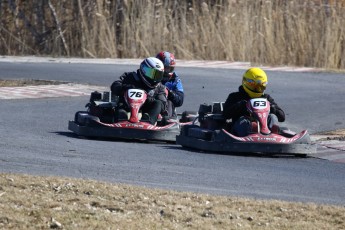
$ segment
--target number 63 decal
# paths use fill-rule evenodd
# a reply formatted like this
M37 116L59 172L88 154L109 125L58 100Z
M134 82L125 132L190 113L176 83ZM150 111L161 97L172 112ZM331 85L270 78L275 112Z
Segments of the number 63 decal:
M266 101L254 101L253 106L254 107L265 107L266 105Z
M254 98L256 99L251 99L251 105L253 108L260 109L266 108L268 104L267 99L261 98Z

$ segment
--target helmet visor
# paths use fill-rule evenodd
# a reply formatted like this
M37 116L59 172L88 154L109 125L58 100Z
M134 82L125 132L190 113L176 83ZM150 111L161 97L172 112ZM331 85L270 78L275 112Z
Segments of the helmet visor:
M164 68L164 72L167 73L171 74L172 73L174 72L175 66L165 66Z
M142 68L143 71L145 76L150 79L156 82L160 82L163 78L163 76L164 72L144 65Z
M247 83L248 84L246 84L251 91L258 93L263 93L265 91L267 84L267 82L263 82L260 80L255 81L255 80L250 79L246 79Z

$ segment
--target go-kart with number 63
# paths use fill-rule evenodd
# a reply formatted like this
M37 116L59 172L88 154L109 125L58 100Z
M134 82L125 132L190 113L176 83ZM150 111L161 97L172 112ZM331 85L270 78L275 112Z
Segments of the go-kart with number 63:
M268 117L270 110L270 103L264 98L255 98L247 102L247 109L251 116L251 130L247 136L241 137L234 135L227 127L231 126L231 121L226 121L222 115L222 108L224 103L220 102L210 105L204 104L200 105L198 117L199 125L193 124L183 126L179 134L176 139L176 143L185 147L199 150L226 153L254 153L274 155L286 155L307 156L305 155L316 153L316 146L312 144L307 130L296 133L286 128L275 125L269 130L268 123Z

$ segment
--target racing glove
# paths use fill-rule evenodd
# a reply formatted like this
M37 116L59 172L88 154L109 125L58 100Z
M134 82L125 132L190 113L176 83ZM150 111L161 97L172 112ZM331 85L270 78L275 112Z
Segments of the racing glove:
M155 91L156 90L152 89L147 91L147 95L153 97L155 95Z
M152 90L148 90L147 93L147 97L146 102L148 103L152 103L155 99L155 92L152 88Z
M134 85L130 84L122 84L122 88L125 90L136 88Z
M172 100L171 101L175 98L175 95L173 91L171 90L169 90L168 93L168 100Z
M276 107L271 105L270 108L270 113L275 114L276 114L277 110Z
M151 103L155 101L156 100L154 96L147 95L146 103L147 101L147 103Z

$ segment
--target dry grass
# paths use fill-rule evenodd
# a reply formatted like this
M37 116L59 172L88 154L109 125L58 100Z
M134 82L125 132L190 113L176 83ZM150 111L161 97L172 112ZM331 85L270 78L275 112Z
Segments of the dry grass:
M27 79L6 80L1 79L0 80L0 87L19 87L37 85L55 85L62 84L65 82L55 81L45 80Z
M94 0L75 0L71 1L45 0L26 1L20 0L9 0L7 5L4 0L0 0L1 19L0 24L0 53L4 55L42 55L111 58L141 58L154 55L161 50L169 50L175 53L178 59L194 59L240 61L251 62L256 65L285 65L317 67L331 69L345 69L345 0L294 0L290 1L282 0L269 1L257 0L240 1L236 0L204 0L170 1L156 0L150 1L136 0L116 1Z
M319 138L319 141L336 140L341 141L345 141L345 129L337 129L339 130L334 130L326 131L314 134L317 135L324 138Z
M345 129L337 129L339 130L325 131L317 134L324 135L331 135L329 136L336 135L345 136Z
M304 229L345 229L345 208L336 206L320 205L309 203L292 203L280 201L270 201L221 196L212 196L205 194L183 193L125 185L118 185L87 180L82 180L67 178L45 177L9 174L0 174L0 229L47 229L52 228L75 229Z

